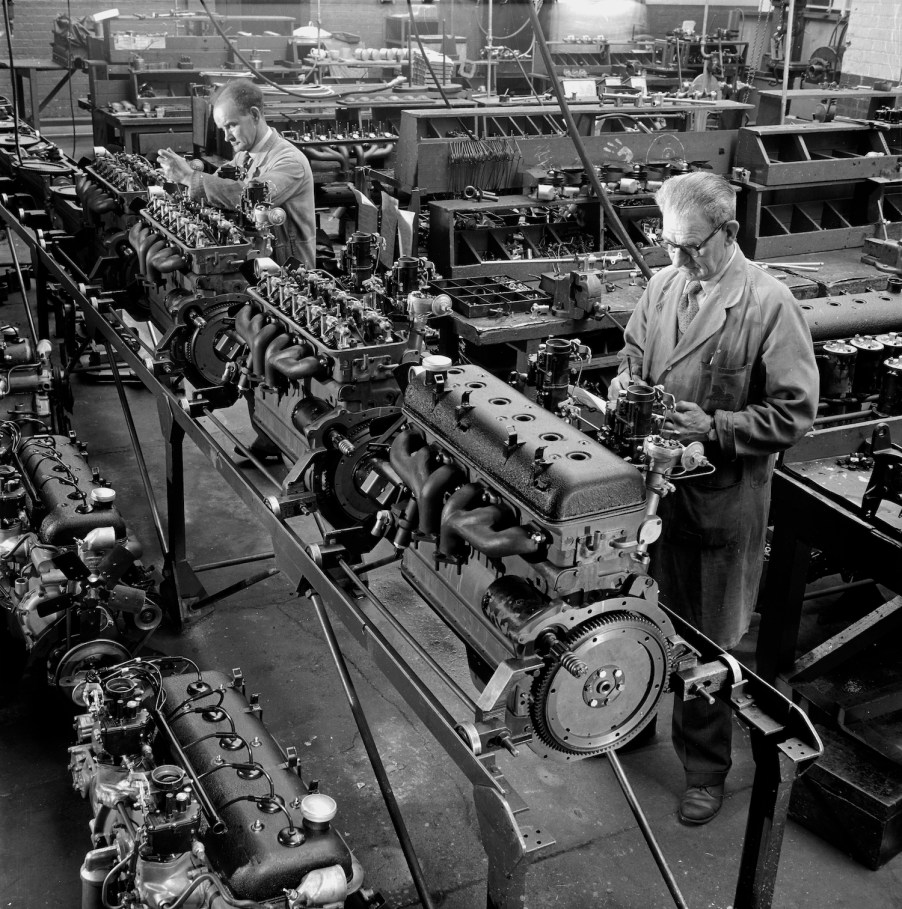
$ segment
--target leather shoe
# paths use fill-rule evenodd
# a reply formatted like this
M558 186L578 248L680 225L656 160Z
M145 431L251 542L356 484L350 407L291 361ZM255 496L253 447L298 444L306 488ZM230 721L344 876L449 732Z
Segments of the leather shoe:
M706 824L715 817L722 807L724 796L724 784L693 787L687 787L683 795L679 808L679 816L681 821L687 824L698 825Z

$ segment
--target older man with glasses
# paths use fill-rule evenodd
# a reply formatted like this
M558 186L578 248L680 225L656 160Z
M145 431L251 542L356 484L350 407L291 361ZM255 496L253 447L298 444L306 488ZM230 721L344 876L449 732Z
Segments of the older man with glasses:
M702 441L715 470L711 475L676 483L676 491L662 501L663 534L652 553L651 570L666 604L727 651L735 647L748 629L761 575L774 455L796 443L812 426L818 398L818 377L811 337L797 302L781 283L748 262L736 243L735 196L728 182L716 175L700 172L666 180L656 198L663 216L661 244L668 250L672 264L654 275L627 326L620 373L609 388L612 397L632 382L661 385L677 399L676 411L667 427L680 442ZM685 702L674 700L673 741L687 776L678 815L685 824L705 824L720 810L731 759L732 716L730 707L718 698L710 705L703 697Z

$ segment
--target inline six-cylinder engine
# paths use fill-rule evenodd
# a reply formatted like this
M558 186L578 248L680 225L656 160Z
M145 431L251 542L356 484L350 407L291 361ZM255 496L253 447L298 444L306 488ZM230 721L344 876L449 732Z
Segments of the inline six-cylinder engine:
M259 907L263 909L300 909L304 907L373 909L384 904L379 896L363 889L363 870L332 823L338 808L333 798L304 783L294 748L283 751L264 725L256 696L246 697L242 674L198 671L188 659L170 657L153 660L133 660L89 675L82 698L88 711L76 718L77 744L69 749L73 787L90 802L92 846L82 866L82 909L117 906L132 909Z
M484 685L477 725L467 732L476 741L496 724L503 742L526 741L543 756L568 760L606 751L627 742L650 720L669 679L676 635L668 618L657 604L657 587L645 572L650 529L656 520L649 512L646 480L637 468L483 369L454 366L426 358L425 366L412 371L402 407L408 424L390 445L390 465L404 483L396 513L395 545L404 546L403 575L466 643L474 676Z
M253 421L294 461L293 473L316 497L318 507L335 527L370 521L391 503L395 477L385 475L384 445L374 458L374 447L399 419L405 365L420 362L428 332L428 319L445 311L445 302L414 289L402 297L388 294L364 276L369 271L358 265L345 280L292 263L280 268L260 260L260 281L248 291L248 302L235 313L235 334L242 344L242 355L237 359L240 393L253 397Z
M38 435L22 439L10 423L0 429L0 552L3 556L0 572L0 595L6 615L5 659L22 666L43 662L50 682L59 686L80 704L85 674L96 667L120 661L129 654L128 638L148 635L161 623L162 610L148 595L154 584L140 562L141 547L131 536L115 503L115 492L87 461L85 448L74 436Z

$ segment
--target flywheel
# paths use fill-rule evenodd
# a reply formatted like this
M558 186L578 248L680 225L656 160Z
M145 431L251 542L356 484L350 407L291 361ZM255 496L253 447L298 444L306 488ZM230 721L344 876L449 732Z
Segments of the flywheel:
M588 672L577 678L560 663L547 665L533 683L530 711L535 735L530 747L544 757L564 761L587 757L618 748L637 735L651 719L667 684L671 666L671 648L662 630L648 617L629 611L615 611L588 621L574 629L561 641L571 655L588 666Z
M186 359L194 368L196 375L188 375L189 380L194 384L204 387L221 385L225 362L215 349L215 345L224 331L228 330L232 323L229 313L232 303L221 303L208 306L203 310L203 324L198 326L187 341L185 348Z

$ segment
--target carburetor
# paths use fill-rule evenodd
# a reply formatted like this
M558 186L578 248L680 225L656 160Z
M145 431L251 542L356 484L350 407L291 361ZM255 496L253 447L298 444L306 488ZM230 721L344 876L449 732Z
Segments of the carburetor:
M49 340L41 340L36 344L21 336L17 328L8 325L0 327L0 397L5 403L2 414L3 419L20 423L19 431L29 435L32 429L26 425L32 420L37 426L56 418L59 423L65 423L62 413L63 398L67 398L65 386L59 374L52 365L52 346Z
M247 698L242 673L201 672L188 658L166 657L152 660L134 659L90 674L84 687L85 713L76 718L77 743L69 749L73 787L90 802L92 846L82 866L82 909L100 909L113 905L147 909L247 906L336 909L377 909L385 904L380 896L363 888L363 870L332 823L337 812L336 800L303 782L295 748L282 750L264 725L257 697Z

